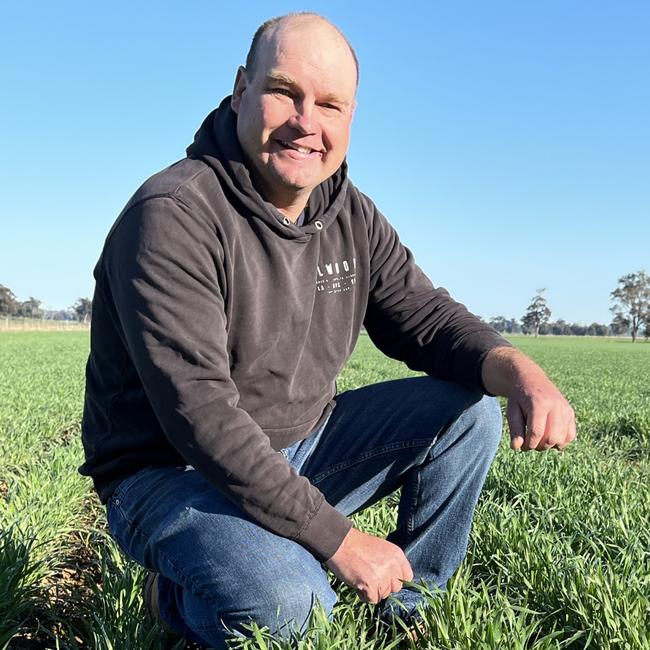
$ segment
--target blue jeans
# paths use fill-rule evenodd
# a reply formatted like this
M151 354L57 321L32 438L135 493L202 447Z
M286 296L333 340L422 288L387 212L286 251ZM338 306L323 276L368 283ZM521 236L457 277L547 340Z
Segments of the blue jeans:
M292 465L322 491L328 501L347 516L361 510L401 487L397 525L387 538L401 547L410 561L416 581L424 581L430 588L443 587L464 558L475 506L502 433L501 411L496 400L461 386L424 376L381 383L342 393L328 421L307 438L281 451ZM251 619L280 635L304 628L316 600L330 613L337 598L319 561L300 544L265 530L219 492L190 465L147 467L122 482L107 503L109 529L123 552L145 567L159 573L159 600L162 619L185 638L217 648L225 648L225 640ZM405 589L394 595L403 606L398 613L406 617L415 610L421 595L416 591Z

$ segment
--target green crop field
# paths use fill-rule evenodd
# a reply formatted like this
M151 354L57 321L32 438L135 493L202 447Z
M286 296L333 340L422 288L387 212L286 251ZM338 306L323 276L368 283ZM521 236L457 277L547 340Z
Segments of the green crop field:
M516 453L509 450L505 436L480 500L467 558L443 595L427 596L427 640L413 645L397 630L390 634L376 628L372 606L360 603L346 587L339 585L340 599L331 624L317 616L297 648L353 648L357 650L398 648L539 650L553 648L650 649L650 343L615 340L558 338L516 339L514 343L538 361L565 393L577 412L580 439L565 452ZM79 429L83 391L83 370L88 347L88 332L0 332L0 648L42 648L143 649L164 647L162 633L144 622L140 586L144 571L122 556L106 532L103 511L88 480L76 473L82 457ZM410 374L402 365L381 356L364 336L339 381L339 390ZM386 535L395 521L394 495L356 517L358 524L369 532ZM253 637L232 647L249 648L286 648L256 628Z

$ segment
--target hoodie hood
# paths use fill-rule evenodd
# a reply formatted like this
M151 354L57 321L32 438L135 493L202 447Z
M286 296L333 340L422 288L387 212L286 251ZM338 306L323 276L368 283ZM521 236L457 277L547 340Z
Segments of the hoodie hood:
M305 226L299 227L292 223L285 224L284 217L274 205L263 198L255 187L236 133L237 116L230 106L231 97L227 96L205 119L195 135L194 141L186 150L188 158L202 160L212 168L237 201L245 207L251 218L257 218L263 221L282 236L288 238L300 238L327 228L335 219L343 206L348 187L347 164L345 160L337 171L313 190L305 209ZM315 221L320 221L321 227L315 227Z

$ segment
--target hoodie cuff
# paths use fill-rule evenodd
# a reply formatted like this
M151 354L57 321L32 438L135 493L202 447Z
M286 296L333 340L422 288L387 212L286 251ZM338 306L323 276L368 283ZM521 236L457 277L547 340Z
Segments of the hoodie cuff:
M330 559L338 549L352 526L352 521L345 516L323 499L319 507L297 536L296 541L306 548L322 563Z
M486 395L492 395L484 385L482 377L482 367L486 357L493 349L500 347L515 347L495 331L481 331L471 336L466 335L452 352L450 363L453 369L452 380L475 389Z

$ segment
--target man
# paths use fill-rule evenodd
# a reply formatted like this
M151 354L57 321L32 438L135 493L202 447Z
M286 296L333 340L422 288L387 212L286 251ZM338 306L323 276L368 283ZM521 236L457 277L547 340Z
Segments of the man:
M96 282L83 430L86 461L79 471L91 477L106 508L110 530L124 552L156 574L150 597L162 622L187 638L220 648L251 619L281 635L304 627L317 600L330 612L337 597L327 581L326 569L354 588L364 601L381 604L383 616L414 617L420 594L401 585L412 579L443 588L464 557L475 505L501 434L500 409L489 393L507 396L513 448L562 448L576 436L572 410L541 369L426 278L384 217L347 179L346 158L358 80L358 65L352 48L337 28L315 14L297 14L270 20L257 31L245 67L238 70L233 94L205 119L184 159L148 180L132 197L109 234L95 272ZM353 350L362 324L381 350L429 376L377 384L335 396L335 379ZM398 488L402 487L397 529L385 540L353 528L349 516Z

